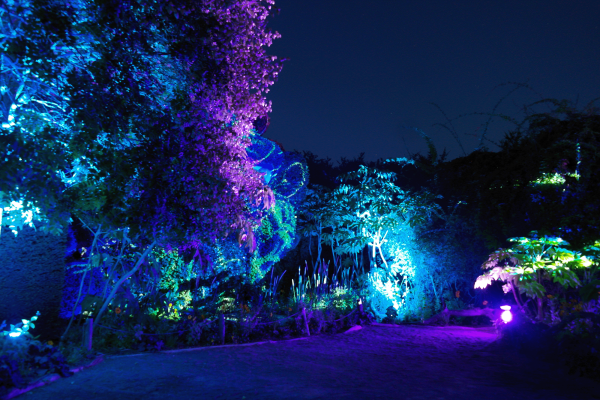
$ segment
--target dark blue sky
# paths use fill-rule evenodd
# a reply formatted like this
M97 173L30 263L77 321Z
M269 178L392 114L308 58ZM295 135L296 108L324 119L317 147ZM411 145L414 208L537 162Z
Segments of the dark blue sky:
M496 86L510 82L526 82L534 91L522 88L503 102L497 111L515 117L522 117L521 106L544 97L577 100L580 107L600 95L600 0L504 0L500 1L396 0L275 0L282 13L270 21L270 27L283 35L268 51L281 58L290 58L268 96L274 102L270 128L264 135L279 142L288 150L308 150L336 161L342 156L352 158L364 151L368 160L406 156L410 152L427 152L424 142L415 131L403 129L402 125L417 126L432 137L440 152L446 146L452 158L463 155L455 139L444 128L431 126L445 121L444 117L430 102L437 103L450 118L473 112L489 112L514 86ZM470 152L477 146L476 131L486 119L474 116L458 120L455 124L466 152ZM495 119L488 137L497 142L510 126Z

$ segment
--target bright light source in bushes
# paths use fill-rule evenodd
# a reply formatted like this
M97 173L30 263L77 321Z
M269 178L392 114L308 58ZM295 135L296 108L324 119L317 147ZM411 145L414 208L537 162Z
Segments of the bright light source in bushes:
M512 321L513 317L511 311L511 306L506 305L499 307L503 310L504 310L501 315L501 320L502 318L503 322L507 324L508 323Z

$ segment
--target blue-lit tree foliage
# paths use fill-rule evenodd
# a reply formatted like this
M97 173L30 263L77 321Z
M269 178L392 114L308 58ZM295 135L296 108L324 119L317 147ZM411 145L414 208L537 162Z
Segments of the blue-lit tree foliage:
M411 317L420 316L424 292L430 291L427 265L421 261L426 256L416 243L416 231L428 224L440 210L434 201L436 197L429 192L409 193L394 184L397 173L361 166L358 170L341 175L338 179L341 184L331 192L311 193L301 215L304 234L317 240L318 250L323 246L330 246L334 251L333 260L336 270L352 268L366 272L361 278L365 280L367 301L376 316L383 319L389 306L398 310L401 317ZM363 260L365 254L369 261L365 267ZM408 160L397 160L404 163Z
M257 169L263 172L265 181L271 188L274 196L274 206L270 208L257 233L258 246L256 251L251 258L251 276L256 277L261 277L292 248L296 245L298 240L296 224L296 216L297 210L306 195L306 186L308 182L308 173L306 164L300 154L288 152L282 152L278 145L257 135L253 139L253 144L249 150L250 156L257 161Z
M249 282L256 282L297 243L296 224L296 210L300 204L304 200L308 175L306 164L299 154L282 151L277 144L255 133L251 136L252 144L248 149L248 154L255 162L255 169L261 173L266 186L264 200L268 207L259 227L252 234L250 242L254 243L255 250L250 255L243 244L249 242L247 236L249 232L240 232L237 238L226 238L219 240L212 250L211 256L214 270L213 274L228 271L230 275L239 275Z
M266 30L266 19L271 13L271 1L237 2L216 0L196 1L91 1L11 0L1 3L2 119L0 144L7 149L0 175L0 204L6 222L16 228L36 216L46 221L45 228L59 231L73 216L94 234L83 275L94 269L102 269L106 283L100 316L123 287L132 292L153 271L146 259L156 246L190 252L199 267L207 267L209 256L223 239L238 234L253 251L253 232L258 228L265 212L275 203L269 200L271 191L247 154L254 121L269 114L270 105L263 96L277 76L282 64L264 51L278 35Z
M72 2L68 7L60 2L21 0L7 0L0 3L0 147L5 148L0 176L2 187L0 194L0 222L4 208L5 225L10 225L14 232L25 223L32 225L32 219L46 220L43 229L56 232L69 220L69 214L60 204L60 198L66 184L72 183L86 169L72 158L68 145L73 137L73 113L69 103L71 99L68 88L68 75L78 69L85 69L97 56L89 40L89 34L80 31L72 15L79 11L80 2ZM73 171L68 180L60 172ZM81 22L86 20L82 14Z
M263 95L279 74L280 64L264 50L277 35L264 30L271 2L243 3L220 1L195 2L183 0L167 4L159 1L133 2L100 1L64 2L22 0L2 2L2 89L3 119L1 139L8 149L2 175L2 209L14 202L24 203L27 210L35 210L52 222L65 224L71 214L92 224L127 228L148 238L157 234L167 243L204 243L222 235L232 228L256 227L262 215L249 209L249 205L261 201L264 184L245 153L253 121L271 111Z

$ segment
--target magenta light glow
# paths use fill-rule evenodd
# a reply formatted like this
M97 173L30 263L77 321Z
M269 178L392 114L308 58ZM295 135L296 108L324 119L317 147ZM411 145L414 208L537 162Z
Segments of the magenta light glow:
M504 310L501 315L501 319L502 319L504 323L508 323L512 321L513 317L511 311L510 312L511 306L506 305L499 307L503 310Z

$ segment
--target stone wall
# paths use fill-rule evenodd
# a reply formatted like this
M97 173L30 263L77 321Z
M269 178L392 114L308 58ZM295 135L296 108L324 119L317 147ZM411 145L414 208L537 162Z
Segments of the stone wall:
M42 314L39 321L43 324L57 320L58 318L65 275L65 251L68 237L66 233L60 236L46 234L29 227L25 227L15 236L7 227L3 227L0 237L0 323L6 319L7 324L20 322L21 319L28 319L38 311Z

